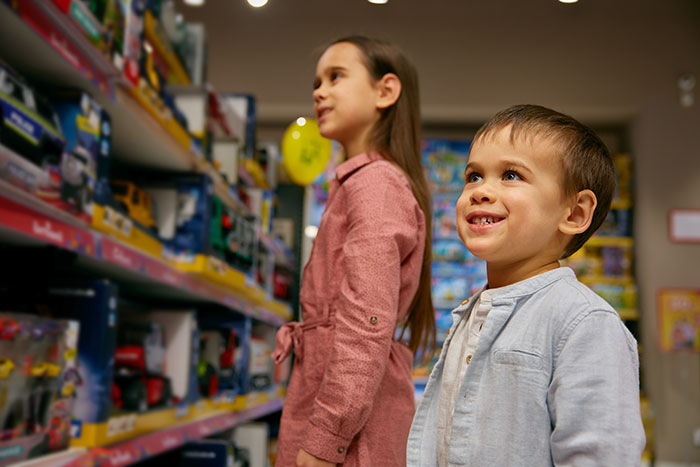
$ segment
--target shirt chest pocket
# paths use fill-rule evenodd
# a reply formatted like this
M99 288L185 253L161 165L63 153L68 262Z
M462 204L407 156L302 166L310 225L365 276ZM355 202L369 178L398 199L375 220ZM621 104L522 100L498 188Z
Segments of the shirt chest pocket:
M516 349L503 349L499 350L496 350L493 356L494 363L501 365L506 365L520 368L540 371L544 371L544 362L542 356L539 355L533 352Z

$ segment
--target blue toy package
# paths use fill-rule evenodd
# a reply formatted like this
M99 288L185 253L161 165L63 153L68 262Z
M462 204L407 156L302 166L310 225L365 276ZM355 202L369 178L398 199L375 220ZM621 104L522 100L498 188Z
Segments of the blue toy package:
M111 120L107 112L87 93L81 92L60 95L52 100L52 104L59 118L66 142L66 147L61 159L60 168L62 180L61 189L61 198L76 210L91 214L93 200L103 203L109 195L109 169L111 146Z
M457 307L463 300L468 298L482 287L486 282L486 269L485 262L477 259L462 263L441 261L432 263L432 282L431 287L435 309L451 309Z
M460 193L438 193L433 196L432 208L433 210L433 220L432 224L433 230L433 239L452 239L459 240L456 218L456 203Z
M79 336L77 370L80 382L76 389L76 397L73 408L73 436L78 438L83 423L98 423L107 420L111 406L111 391L113 376L114 354L117 337L116 333L118 286L108 280L64 280L54 282L47 290L48 299L57 316L79 321L82 331Z
M186 442L183 446L158 456L149 458L138 464L143 467L160 466L167 465L175 467L226 467L245 464L238 463L235 454L235 448L231 442L223 439L204 439L200 440L191 440Z
M472 141L458 141L443 139L429 138L422 141L421 151L423 164L426 169L426 175L432 193L460 193L464 186L464 174Z
M625 237L632 236L632 211L628 209L611 209L596 234L602 236L616 236Z
M211 181L206 175L179 176L175 181L177 196L177 206L175 236L167 244L177 252L186 251L207 254L211 253L209 237L212 206L211 199L213 189Z
M475 258L460 240L450 239L442 239L438 238L433 240L432 245L432 251L433 261L467 262L468 261L475 260Z

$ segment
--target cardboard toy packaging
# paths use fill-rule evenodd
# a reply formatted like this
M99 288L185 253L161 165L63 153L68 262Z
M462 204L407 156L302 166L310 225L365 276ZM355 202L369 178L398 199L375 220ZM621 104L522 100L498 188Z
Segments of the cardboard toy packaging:
M1 430L0 451L0 467L49 452L67 448L70 434L71 413L75 399L75 391L80 382L76 368L76 354L79 331L79 322L72 320L60 320L27 313L2 313L0 315L0 424Z

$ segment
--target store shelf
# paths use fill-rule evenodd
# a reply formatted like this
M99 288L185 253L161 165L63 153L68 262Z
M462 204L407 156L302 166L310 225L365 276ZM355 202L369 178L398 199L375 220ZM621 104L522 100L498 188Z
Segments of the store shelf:
M165 34L158 22L151 12L147 10L144 17L144 32L146 40L152 45L167 65L170 71L175 77L178 83L186 85L190 84L191 80L183 65L170 44L162 38Z
M610 285L619 285L623 286L628 285L635 285L634 277L626 276L612 276L590 275L582 275L578 277L580 281L587 285L597 284Z
M627 210L632 209L632 201L628 199L626 200L616 200L612 201L610 210Z
M34 467L49 465L59 467L113 467L129 465L179 447L188 441L204 438L282 409L285 391L280 388L275 388L268 392L254 393L236 398L237 403L242 404L241 408L232 408L230 403L207 400L203 400L187 408L187 414L183 414L183 421L166 425L167 427L103 447L75 448L20 463L18 467ZM132 421L133 425L138 425L138 419ZM145 414L140 417L149 416Z
M79 89L90 93L109 114L112 122L112 158L132 166L160 171L195 172L208 174L214 183L214 191L226 205L244 215L251 213L216 170L205 160L201 151L179 125L172 120L162 121L157 118L158 110L149 107L149 96L122 78L119 71L112 64L82 33L72 19L62 13L51 1L25 0L21 5L36 18L33 25L28 24L6 5L0 1L0 59L5 60L35 84L51 89ZM34 28L41 28L47 32L42 35ZM23 47L16 47L19 42Z
M604 236L594 235L586 242L585 246L598 247L632 247L634 244L634 239L631 237L624 237Z
M640 314L638 310L634 309L620 309L622 310L617 310L619 315L620 315L621 319L627 321L627 320L632 321L638 320L640 318Z
M73 20L59 10L51 1L24 0L18 4L24 18L29 18L30 24L21 19L17 12L11 10L4 2L0 3L0 57L33 76L42 77L44 82L75 85L79 83L110 98L114 95L118 73L107 58L86 39Z
M5 243L23 245L51 245L77 253L76 264L80 268L120 281L141 295L157 297L164 296L171 300L184 300L192 302L209 302L218 303L252 317L274 325L280 325L292 318L291 307L286 303L266 299L260 287L253 284L234 290L182 271L161 260L90 228L85 222L5 182L0 179L0 239Z

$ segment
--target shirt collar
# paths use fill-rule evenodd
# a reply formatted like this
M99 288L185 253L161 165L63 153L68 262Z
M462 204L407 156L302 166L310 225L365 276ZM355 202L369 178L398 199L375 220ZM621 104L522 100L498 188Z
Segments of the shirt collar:
M453 314L462 314L471 307L480 296L485 294L493 302L503 299L511 299L521 295L531 294L536 290L540 289L560 279L576 279L575 273L569 267L563 266L516 283L493 289L488 289L486 285L469 299L453 310Z
M336 169L336 178L340 184L351 174L357 170L374 161L381 159L381 156L376 152L368 152L354 156L340 164Z

